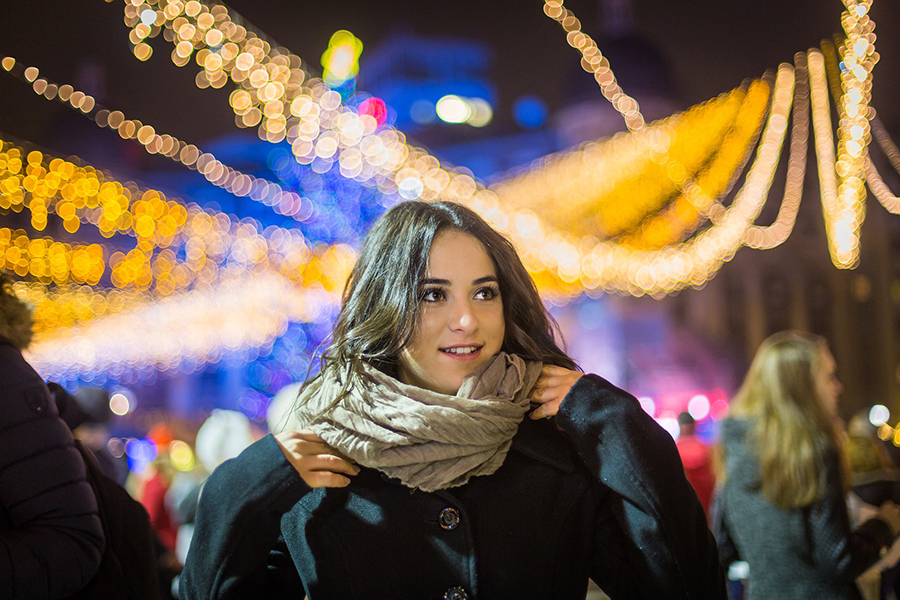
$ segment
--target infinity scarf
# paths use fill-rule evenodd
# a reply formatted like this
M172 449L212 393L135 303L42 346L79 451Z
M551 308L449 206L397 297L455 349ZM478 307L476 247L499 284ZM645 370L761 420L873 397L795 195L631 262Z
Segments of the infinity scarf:
M348 393L333 409L328 410L343 387L333 374L321 375L308 384L301 395L297 415L301 424L313 431L329 445L360 465L377 469L411 488L430 491L463 485L473 476L492 474L502 465L519 425L529 408L528 394L539 376L542 364L538 362L527 362L517 356L501 352L465 378L455 397L402 383L363 362L364 376L355 376Z

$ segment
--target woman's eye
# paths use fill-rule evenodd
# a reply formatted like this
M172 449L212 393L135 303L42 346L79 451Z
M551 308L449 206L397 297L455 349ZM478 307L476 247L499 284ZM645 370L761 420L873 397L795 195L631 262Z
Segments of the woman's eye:
M484 300L491 300L497 298L500 294L499 289L491 287L487 287L481 289L476 292L476 298Z
M443 290L435 288L436 289L429 289L425 290L422 294L422 301L427 302L437 302L444 299L445 296Z

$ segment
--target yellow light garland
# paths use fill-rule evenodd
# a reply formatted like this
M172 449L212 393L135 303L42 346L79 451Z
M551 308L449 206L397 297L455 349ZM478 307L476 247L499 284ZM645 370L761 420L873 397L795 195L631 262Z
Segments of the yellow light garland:
M813 117L823 209L832 262L839 268L854 268L859 263L859 231L865 216L865 174L868 144L870 139L869 102L871 91L871 71L878 58L874 50L874 24L868 16L872 0L845 0L846 11L842 15L842 24L847 35L839 50L843 60L843 67L840 71L841 93L837 101L839 121L838 140L836 155L833 144L827 87L825 58L819 51L809 51Z
M798 52L795 56L795 97L792 121L791 141L784 193L779 211L775 221L769 226L751 226L744 236L743 245L757 249L771 249L783 243L790 235L795 224L802 195L807 161L809 125L809 89L806 53Z
M273 272L299 285L317 284L332 293L339 293L356 253L345 245L311 248L299 232L270 226L261 232L253 220L238 221L226 215L167 200L160 192L123 186L95 170L33 151L27 154L27 165L23 170L22 149L0 139L0 206L31 210L37 205L26 201L23 178L31 178L32 190L45 190L39 213L74 211L74 216L104 232L103 226L118 227L112 233L123 233L138 238L134 248L126 252L100 244L73 247L47 237L31 239L23 231L0 228L0 266L34 278L41 286L60 285L60 291L31 297L36 307L36 330L38 337L63 326L128 309L136 302L146 301L146 296L130 293L148 291L160 298L198 286L212 285L244 273ZM108 273L112 285L125 291L116 295L117 303L108 302L103 291L93 294L86 306L93 308L88 312L71 309L70 284L96 284ZM180 258L170 247L184 244L184 258ZM73 208L63 210L67 203Z
M279 114L285 119L284 130L300 162L311 161L318 172L338 164L343 174L368 182L388 194L413 191L413 196L428 199L440 197L461 201L479 210L498 227L511 232L516 242L523 246L540 239L548 243L532 257L531 272L551 287L551 293L571 294L585 279L597 284L595 288L658 294L689 285L701 285L711 272L704 257L698 270L693 264L680 284L671 287L663 272L680 250L634 253L632 258L642 262L637 268L645 267L640 278L615 270L602 270L598 281L594 268L584 270L584 258L589 255L604 261L619 251L588 234L579 239L563 234L535 212L547 198L537 195L538 202L522 203L516 208L509 207L493 190L486 190L465 174L441 167L437 160L420 150L407 145L401 133L388 128L368 132L365 120L340 103L340 97L302 72L300 59L273 46L233 22L223 6L208 8L198 2L170 3L158 12L154 25L140 30L142 40L161 32L176 45L172 58L182 65L194 54L203 66L206 80L217 86L230 77L241 87L232 94L232 105L239 117L249 115L253 122L257 110L260 124L274 118L275 128L265 128L265 140L280 136ZM702 235L714 240L721 238L723 229L740 198L760 197L760 189L740 192L730 210L713 203L709 214L714 224ZM656 148L665 155L673 141L662 128L652 132L655 136L640 137L647 128L610 144L624 143ZM582 168L572 170L576 179L588 177L596 159L593 153L585 152L581 156ZM142 12L156 9L142 3L132 9L126 6L126 19L135 31ZM770 163L773 142L762 141L755 165ZM719 256L726 260L738 247L729 241ZM695 191L692 204L702 208L710 202ZM283 99L281 113L278 104L267 105L271 93ZM669 173L670 181L686 181L680 173ZM222 33L221 41L217 34L207 35L214 28ZM285 81L297 83L288 90Z

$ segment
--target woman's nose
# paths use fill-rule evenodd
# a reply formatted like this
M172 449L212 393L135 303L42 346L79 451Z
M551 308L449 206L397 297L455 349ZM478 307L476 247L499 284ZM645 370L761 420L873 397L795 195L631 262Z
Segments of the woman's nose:
M477 329L477 318L469 302L461 300L454 304L449 325L451 329L469 333Z

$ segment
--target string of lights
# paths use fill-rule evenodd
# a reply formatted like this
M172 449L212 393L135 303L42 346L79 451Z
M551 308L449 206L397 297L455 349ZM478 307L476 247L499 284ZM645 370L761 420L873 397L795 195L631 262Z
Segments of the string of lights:
M771 249L783 243L790 235L795 225L803 190L808 149L810 96L809 95L808 70L806 53L798 52L795 56L795 98L792 119L791 141L784 192L781 205L775 221L770 226L751 226L746 233L743 242L745 246L757 249Z
M238 197L246 197L271 207L277 214L287 216L301 222L305 220L316 211L311 200L268 180L243 173L224 164L212 154L169 134L160 134L150 125L135 119L129 119L120 111L108 109L99 104L89 95L68 84L59 85L40 75L39 68L32 66L21 68L14 57L4 56L0 61L0 66L12 75L29 83L36 94L50 101L57 100L83 114L101 128L115 129L123 139L133 139L139 142L147 153L162 155L190 169L200 172L208 182Z
M598 84L603 95L622 116L629 131L638 131L645 126L645 121L637 101L622 90L613 73L608 60L604 56L593 39L581 30L581 23L571 10L563 7L563 0L546 0L543 9L545 14L559 23L567 33L567 42L581 53L581 66L586 72L591 73Z
M32 279L43 290L55 285L59 290L36 295L28 292L35 308L37 338L58 329L124 310L151 297L161 298L198 287L213 285L245 273L273 272L299 286L317 285L330 292L339 293L356 253L346 245L311 246L298 231L271 226L264 230L252 219L238 220L222 213L205 211L192 204L184 206L154 190L143 191L133 184L124 186L94 169L32 151L27 153L8 142L0 143L0 207L17 211L30 210L32 226L35 222L35 212L45 218L39 224L45 226L48 213L94 227L107 239L121 233L135 239L130 243L109 243L72 246L49 237L31 238L25 231L0 228L0 266ZM70 285L86 290L97 287L84 301L73 304Z
M846 9L842 15L842 23L846 36L836 51L829 43L823 43L822 52L815 51L809 52L813 125L815 135L821 195L829 247L833 263L839 268L854 268L859 262L859 231L865 216L865 172L870 131L869 120L869 102L871 91L871 71L878 59L874 46L874 24L868 16L872 0L845 0ZM840 81L840 91L836 101L839 119L837 149L834 148L828 95L827 64L823 52L832 56L828 63L836 63L835 54L842 56L838 77L831 77L834 89Z
M518 244L526 266L552 301L562 301L587 289L640 295L649 294L657 297L691 286L703 285L727 261L731 259L741 244L744 236L764 204L778 162L793 99L793 67L784 63L779 67L774 87L772 106L761 137L760 148L741 189L718 223L686 242L656 251L639 251L606 241L590 247L554 231L545 232L535 215L524 209L516 216L514 237L522 242Z
M224 77L226 67L230 67L227 77L238 80L241 86L232 96L232 106L240 112L261 98L267 98L270 90L278 91L280 87L269 88L260 96L258 83L264 78L259 68L265 69L267 83L278 82L286 76L288 81L301 81L302 85L294 86L296 94L284 96L284 104L297 102L298 115L290 114L297 119L298 133L303 116L315 112L321 115L330 108L333 112L342 106L340 95L327 95L333 90L327 90L325 86L318 86L318 92L312 91L314 86L304 72L302 80L294 71L300 69L299 57L295 59L284 54L281 49L272 50L272 46L230 20L227 9L215 6L209 9L197 2L177 6L181 3L169 3L161 10L156 10L149 4L141 4L130 9L126 5L126 20L136 29L139 23L146 25L139 33L146 33L141 40L153 34L154 27L167 31L172 42L177 38L176 51L180 44L183 51L187 47L181 43L189 41L199 63L203 49L209 51L201 58L206 72L206 58L215 51L220 52L228 42L223 41L229 32L235 35L232 41L238 50L245 50L253 60L252 64L246 56L240 62L236 59L246 52L234 53L232 48L224 53L221 66L213 58L211 64L217 68L211 79L208 72L206 79L211 82L220 82L219 69ZM442 169L435 159L417 149L406 146L401 134L387 127L372 132L371 144L378 145L376 138L383 141L377 152L372 152L372 156L391 155L405 155L405 161L399 165L407 165L414 158L413 167L407 167L410 171L405 172L401 169L387 169L385 173L394 175L378 182L380 191L397 192L402 198L404 190L414 197L424 197L425 188L444 188L441 194L482 208L495 223L513 229L514 222L528 223L531 216L527 213L520 214L508 210L496 193L482 188L468 176ZM563 240L563 243L552 243L550 249L541 253L541 260L534 265L536 272L545 272L560 278L557 288L566 287L573 275L581 275L581 267L572 268L572 256L600 256L605 252L603 244L593 244L589 236L577 240L557 235L557 227L546 223L541 226L553 240ZM425 186L422 181L422 165L428 168L432 180L442 180L433 186ZM627 290L634 285L623 278L616 282L607 282L611 288ZM653 141L660 147L664 147L663 152L668 152L666 136L658 135ZM716 220L724 221L725 208L710 213ZM318 147L321 136L328 132L319 128L313 139ZM240 69L240 65L251 68L256 77L252 81L247 69ZM651 262L661 257L650 254L641 256ZM175 52L180 63L186 64L184 53ZM149 17L141 18L150 9L154 18L151 26ZM212 29L222 32L223 38L218 41L218 34L209 35ZM334 117L349 113L344 110L337 115L329 115L327 121L332 122ZM355 115L361 124L370 115ZM280 63L286 68L287 72L277 69ZM632 139L637 138L641 132L632 135ZM652 285L643 290L648 294ZM584 159L585 153L582 157L582 163L591 162ZM397 161L391 161L391 165L398 166ZM185 19L179 23L174 22L179 18ZM210 46L210 41L221 43ZM719 226L715 223L709 231ZM251 44L246 40L258 40ZM390 144L383 143L386 137ZM186 24L194 29L185 28ZM246 104L249 96L250 105ZM279 61L271 62L280 57ZM353 149L349 147L340 150Z
M715 218L721 214L722 202L743 170L757 141L768 108L770 83L765 81L753 81L750 86L745 100L731 128L725 133L706 164L701 167L693 179L680 182L681 193L668 206L645 219L635 233L622 238L623 243L645 249L659 248L682 241L688 237L708 218ZM671 163L666 162L667 171L671 171Z
M723 145L722 140L736 129L758 129L768 103L768 86L754 81L750 93L740 88L648 127L636 134L620 135L603 142L591 142L576 150L547 157L530 170L504 179L491 186L508 209L531 208L544 221L559 229L586 236L599 234L607 238L625 234L640 234L640 227L647 217L662 209L708 165ZM704 203L691 194L697 204Z
M867 159L866 173L867 183L870 189L885 209L894 214L900 214L900 198L893 194L882 178L871 159Z
M866 171L867 185L882 205L891 213L900 214L900 198L894 195L881 176L874 162L868 157ZM874 136L890 163L899 174L900 172L900 151L879 119L875 117L871 122Z
M884 153L895 170L900 174L900 149L891 138L889 133L884 126L880 119L877 116L871 121L873 134L876 140Z

